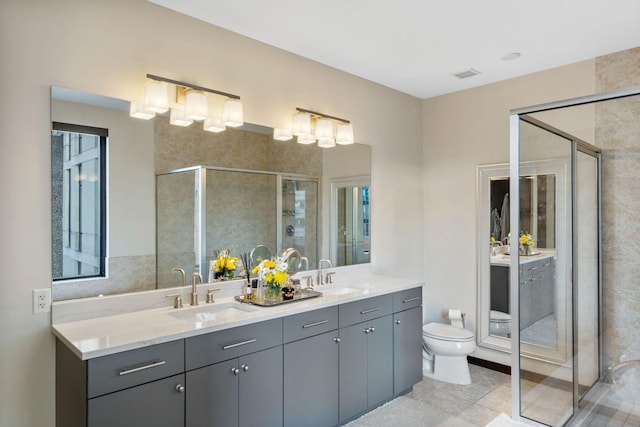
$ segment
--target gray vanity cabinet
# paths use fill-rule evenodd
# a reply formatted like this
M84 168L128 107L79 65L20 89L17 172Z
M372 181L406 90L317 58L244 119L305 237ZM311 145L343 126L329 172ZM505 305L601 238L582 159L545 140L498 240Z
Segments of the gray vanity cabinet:
M338 424L339 357L338 320L338 307L334 306L284 318L284 427L330 427Z
M282 354L282 318L228 329L185 339L186 391L186 402L185 415L187 427L259 427L282 426L283 409L282 396L283 373Z
M423 343L422 332L422 286L393 293L393 327L394 389L395 397L408 391L423 378L422 367L422 347Z
M340 422L344 422L389 399L393 396L393 351L392 322L391 315L376 319L340 329Z
M184 385L184 341L178 340L82 361L61 340L56 340L56 425L62 427L105 427L109 426L134 427L145 425L179 427L184 425L185 392Z
M281 426L283 414L282 389L283 370L282 359L282 346L272 348L187 372L186 377L187 390L186 399L186 427L258 427Z
M178 375L91 399L88 402L88 418L87 425L91 427L135 427L142 426L169 427L184 426L185 395L175 390L180 384L184 384L184 374Z
M344 422L389 399L393 396L393 350L392 307L392 295L385 295L342 305L340 307L340 357L339 368L340 378L339 382L340 396L340 422ZM364 318L368 320L350 325L354 320L360 320Z

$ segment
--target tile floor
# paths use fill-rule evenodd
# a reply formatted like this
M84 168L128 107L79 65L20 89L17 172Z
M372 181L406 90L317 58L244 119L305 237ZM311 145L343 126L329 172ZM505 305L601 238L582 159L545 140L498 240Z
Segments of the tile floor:
M484 426L496 418L502 413L511 414L511 397L510 376L505 374L474 365L470 365L472 384L466 386L449 384L427 378L415 385L412 392L389 403L347 424L348 427L473 427Z
M511 376L474 365L469 365L473 384L465 386L450 384L426 378L414 386L412 392L396 399L349 423L346 427L513 427L525 425L510 420L511 408ZM640 396L636 405L614 399L607 385L599 383L589 393L581 404L581 410L572 423L572 427L599 427L606 426L619 427L640 426ZM540 382L522 380L522 402L523 416L551 425L563 425L569 417L571 410L571 393L566 384L547 378Z

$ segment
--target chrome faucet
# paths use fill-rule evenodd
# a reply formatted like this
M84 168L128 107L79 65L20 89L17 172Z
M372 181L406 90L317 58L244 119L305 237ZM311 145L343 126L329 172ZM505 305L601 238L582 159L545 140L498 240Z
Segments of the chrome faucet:
M307 271L309 268L309 261L307 257L302 256L301 259L301 263L304 263L305 265L305 267L303 271Z
M194 272L192 276L192 284L191 305L193 306L198 305L197 283L198 280L201 285L202 283L202 276L199 272Z
M180 268L175 268L172 270L172 274L179 273L181 273L182 279L182 286L186 286L186 274L184 270Z
M318 267L317 284L319 285L323 285L321 284L325 283L323 277L323 271L322 267L323 263L327 263L329 267L329 268L333 268L331 260L327 259L320 259L318 263Z

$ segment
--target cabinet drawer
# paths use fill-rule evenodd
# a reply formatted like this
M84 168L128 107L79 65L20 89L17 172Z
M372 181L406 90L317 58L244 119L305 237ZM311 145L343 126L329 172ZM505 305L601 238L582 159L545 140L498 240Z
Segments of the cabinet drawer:
M89 400L87 411L87 425L91 427L136 426L173 427L184 425L185 400L185 394L177 389L185 384L185 374L181 374Z
M416 287L408 290L396 292L393 295L393 311L394 313L420 306L422 303L422 287Z
M392 295L383 295L341 305L339 307L339 327L343 327L391 314L392 310Z
M208 334L193 337L185 339L185 361L186 371L204 366L244 355L282 344L282 319L276 319L249 325L242 326Z
M312 336L321 334L338 328L338 307L334 306L290 316L284 319L283 330L284 342L287 343Z
M155 345L89 360L87 364L87 375L88 381L87 390L89 398L120 390L184 372L184 340L178 340Z

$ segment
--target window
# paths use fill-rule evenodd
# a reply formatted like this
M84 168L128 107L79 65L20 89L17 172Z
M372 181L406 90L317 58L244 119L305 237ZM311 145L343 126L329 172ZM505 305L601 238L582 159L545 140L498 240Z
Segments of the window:
M52 280L63 280L105 276L106 238L106 146L109 132L105 129L54 122L52 134Z

